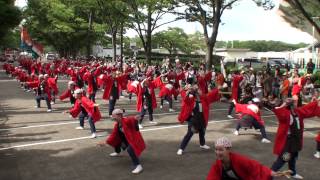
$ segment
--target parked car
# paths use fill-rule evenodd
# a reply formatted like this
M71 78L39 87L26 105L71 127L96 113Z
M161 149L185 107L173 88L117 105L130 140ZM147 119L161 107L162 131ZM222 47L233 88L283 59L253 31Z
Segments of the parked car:
M257 70L260 69L264 69L266 67L266 63L259 60L260 59L254 58L245 58L241 60L239 60L238 64L240 68L246 67L247 68L253 67L252 68Z
M47 61L52 61L57 59L58 58L58 54L49 52L50 53L45 54L47 55L45 56Z
M277 68L281 68L282 66L281 60L282 61L281 59L271 59L267 61L267 66L271 68L272 69Z
M301 66L297 63L295 63L291 61L289 61L289 67L292 69L299 69L300 67Z

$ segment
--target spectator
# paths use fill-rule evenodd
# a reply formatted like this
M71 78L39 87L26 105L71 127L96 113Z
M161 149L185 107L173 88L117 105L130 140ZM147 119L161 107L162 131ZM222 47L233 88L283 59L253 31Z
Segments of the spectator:
M304 99L308 102L310 101L314 93L314 86L310 78L310 76L307 76L307 80L305 86L303 88L303 95Z
M307 72L308 74L312 74L315 68L315 64L311 61L313 60L311 58L307 64Z

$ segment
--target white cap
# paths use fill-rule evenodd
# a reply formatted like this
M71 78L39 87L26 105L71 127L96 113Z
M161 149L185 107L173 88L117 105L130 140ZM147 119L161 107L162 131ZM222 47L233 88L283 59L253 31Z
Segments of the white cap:
M123 110L119 109L115 109L112 111L112 115L114 115L123 114Z
M83 92L83 90L81 89L77 89L73 92L76 94L82 94Z
M227 148L231 148L232 147L232 143L231 142L228 138L224 137L220 137L222 138L217 139L216 143L215 141L215 146L221 146Z
M75 85L75 82L73 81L69 81L68 83L69 87L71 85Z

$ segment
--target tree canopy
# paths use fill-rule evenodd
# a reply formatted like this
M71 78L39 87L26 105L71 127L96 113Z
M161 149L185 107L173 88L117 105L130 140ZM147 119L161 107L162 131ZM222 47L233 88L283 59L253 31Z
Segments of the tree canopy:
M23 9L24 24L27 28L32 38L48 47L52 47L62 56L74 56L82 54L90 55L92 44L103 44L104 46L113 47L114 51L114 58L116 53L116 44L120 44L122 48L125 41L125 48L129 48L130 42L136 42L137 47L144 48L145 58L150 65L151 61L151 52L152 48L162 47L166 49L171 53L175 54L179 51L187 54L197 52L206 53L206 64L210 67L213 52L213 48L231 47L231 42L217 41L217 37L222 15L226 10L230 10L242 1L238 0L107 0L32 0L28 0L27 7ZM5 22L0 25L0 38L7 41L18 39L18 31L7 31L18 25L21 19L19 9L13 6L12 1L8 0L0 0L1 5L0 8L6 17L0 16L1 22ZM281 51L290 50L305 46L305 44L299 44L295 45L274 41L239 41L236 40L232 42L234 48L246 48L255 51ZM179 27L170 28L163 31L158 31L159 27L176 21L181 19L184 19L190 22L197 22L202 25L203 31L192 34L187 34ZM308 0L295 0L288 3L291 7L298 9L303 10L308 14L301 13L296 15L301 18L307 15L310 17L317 14L318 9L313 7L315 2ZM273 0L251 0L259 6L267 10L274 8ZM123 37L124 33L130 29L136 31L138 35L134 38ZM16 45L11 42L10 46ZM166 16L170 14L174 16ZM9 46L8 42L5 43Z
M6 35L11 36L12 34L11 30L13 30L20 22L22 17L19 8L14 6L14 1L10 0L0 0L0 43L0 47L5 45L10 42L6 41L10 38L8 37L5 38Z

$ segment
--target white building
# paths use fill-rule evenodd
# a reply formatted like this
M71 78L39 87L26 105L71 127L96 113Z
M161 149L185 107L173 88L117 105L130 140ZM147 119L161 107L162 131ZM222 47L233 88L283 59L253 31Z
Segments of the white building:
M100 45L94 45L92 48L92 54L97 57L108 57L113 58L113 48L106 48ZM116 48L116 55L119 56L120 56L120 45L117 45Z
M246 58L258 57L257 56L257 52L250 51L250 49L246 49L228 48L217 48L219 49L214 49L214 55L216 55L224 57L225 61L235 61L239 59Z
M312 45L310 45L310 46L292 51L274 52L254 52L249 50L251 49L243 49L227 48L215 49L214 52L215 55L223 56L226 62L233 62L239 60L237 59L250 58L256 58L262 60L267 60L270 58L275 58L291 60L295 63L302 65L302 63L307 64L310 58L311 60L313 56L312 51ZM318 59L318 66L320 66L320 45L319 43L315 45L316 54L315 52L316 59ZM316 61L312 62L316 64Z

